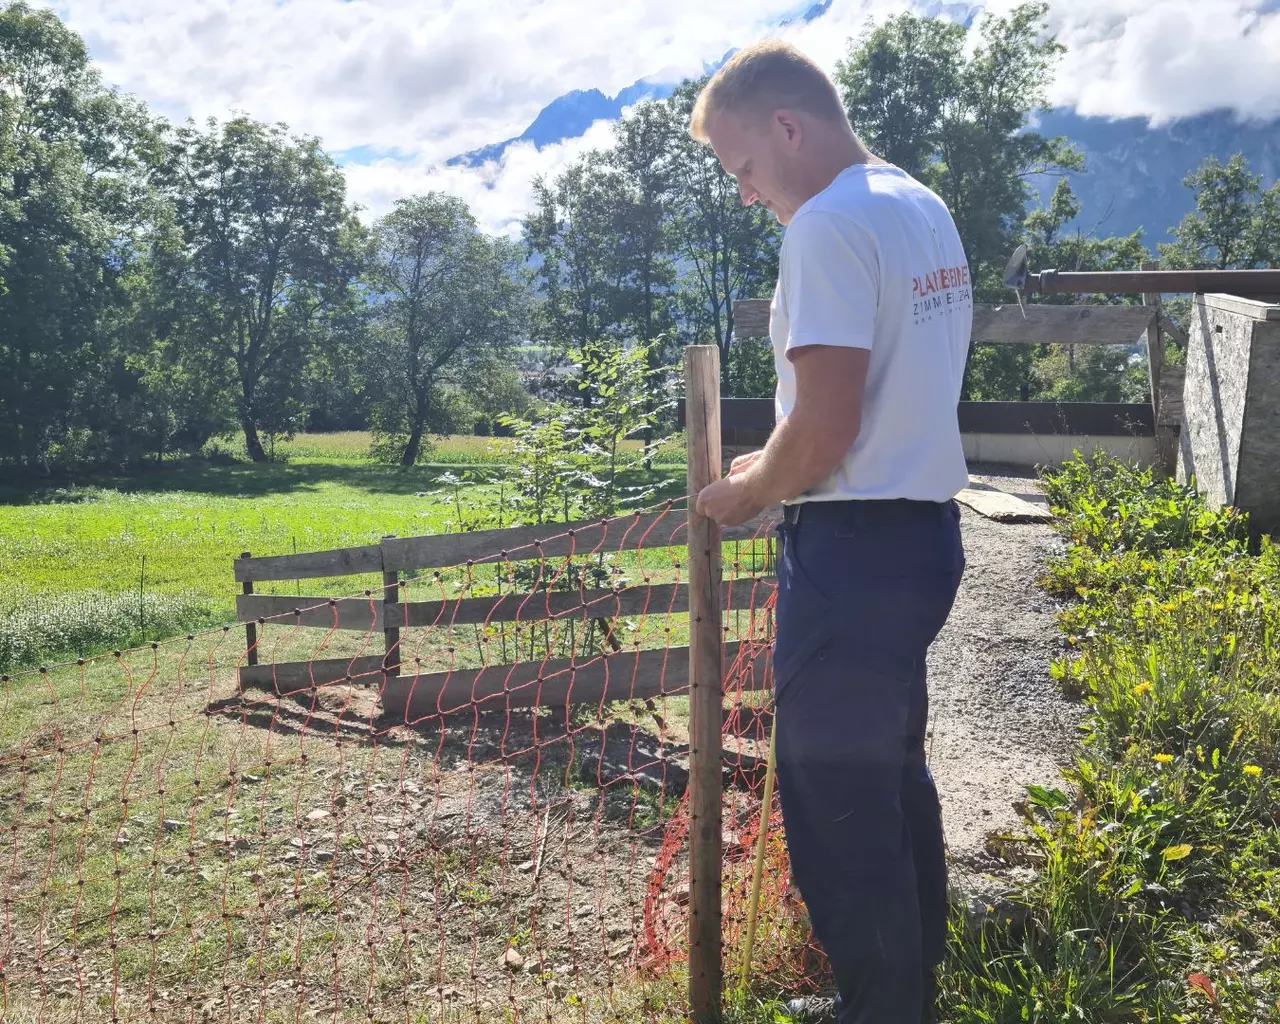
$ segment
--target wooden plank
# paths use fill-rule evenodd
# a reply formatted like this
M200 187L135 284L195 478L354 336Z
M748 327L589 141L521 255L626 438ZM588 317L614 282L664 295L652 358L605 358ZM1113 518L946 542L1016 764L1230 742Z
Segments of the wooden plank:
M284 627L300 626L312 628L354 630L365 632L378 632L383 630L383 603L375 593L375 597L331 598L313 596L239 595L236 600L237 621L242 623L263 620L275 622Z
M1021 309L1015 304L998 306L979 304L974 307L972 344L1134 344L1140 341L1155 317L1155 310L1138 306L1102 305L1025 305L1025 318Z
M688 908L689 960L689 1000L694 1024L710 1024L721 1019L723 967L721 932L722 801L721 738L724 676L722 618L716 587L721 577L721 536L717 522L696 512L693 497L721 476L719 348L691 345L684 350L685 391L688 404L688 449L687 466L690 627L689 669L690 683L690 899Z
M1031 304L1025 306L1026 318L1015 304L974 304L972 343L993 343L1132 344L1139 341L1153 318L1153 311L1136 306L1106 305L1059 305ZM734 301L735 337L767 335L771 299L753 299Z
M234 566L234 577L237 582L305 579L353 575L383 571L380 545L363 546L289 555L236 559Z
M1047 509L995 488L975 482L957 494L956 500L989 519L1005 523L1020 523L1049 521L1053 516Z
M543 525L387 540L383 546L383 566L386 571L451 567L471 563L481 563L583 554L596 552L685 545L685 520L682 511L669 509L645 514L619 516L604 523L593 521Z
M771 299L742 299L733 301L733 321L732 340L751 337L767 337L769 333Z
M538 707L563 708L571 705L688 694L689 688L689 648L682 645L669 648L622 651L587 659L535 661L442 672L422 672L420 666L412 662L399 665L399 675L390 677L382 691L383 714L403 722L470 709L489 710ZM273 690L281 695L298 694L316 686L345 683L383 687L382 656L257 665L240 669L240 685ZM757 642L744 651L741 641L723 643L723 663L734 667L733 688L751 691L764 689L767 683L768 646ZM739 653L750 654L754 648L754 655L738 664Z
M401 602L396 626L414 628L474 624L538 621L563 617L579 619L675 614L689 611L687 584L677 583L584 592L543 592L425 602ZM262 619L277 621L283 626L352 630L373 633L385 630L382 600L366 598L342 598L242 595L237 597L237 622L248 623ZM722 606L742 609L760 605L777 580L771 575L722 581Z
M1207 293L1196 296L1196 301L1211 308L1234 313L1262 321L1280 321L1280 304L1221 293Z
M1182 424L1183 410L1183 393L1185 377L1185 366L1166 365L1160 380L1161 394L1157 427L1178 427Z
M383 679L383 655L353 658L321 659L305 662L268 663L242 667L239 672L240 686L264 688L285 695L304 691L312 685L321 686L341 682L370 685L380 684Z
M403 665L400 676L390 680L382 698L384 713L394 721L410 722L433 716L474 709L482 711L538 707L563 708L574 705L688 694L688 651L684 646L665 649L631 650L585 659L523 662L484 669L414 675L412 665Z

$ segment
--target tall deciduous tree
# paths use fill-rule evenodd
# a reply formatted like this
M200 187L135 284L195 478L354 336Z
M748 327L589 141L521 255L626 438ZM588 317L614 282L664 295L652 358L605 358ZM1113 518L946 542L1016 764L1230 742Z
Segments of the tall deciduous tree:
M0 10L0 460L47 468L52 453L88 429L91 409L106 415L113 406L111 387L136 388L136 380L121 372L115 309L128 304L124 288L134 263L146 199L144 170L155 135L142 106L105 89L80 38L64 26L53 12L14 2Z
M345 200L345 177L314 139L289 138L284 129L237 117L220 127L211 120L204 132L189 124L179 129L158 180L173 205L183 242L167 265L171 287L185 292L186 346L210 346L233 395L247 453L255 462L268 459L260 433L288 432L302 410L300 369L321 337L320 318L347 303L352 272L349 241L357 227Z
M934 164L942 138L943 109L960 87L967 30L962 24L902 13L864 30L855 48L836 65L835 75L851 122L873 152L920 179Z
M1242 154L1236 153L1224 164L1212 156L1184 179L1184 185L1196 193L1196 208L1171 232L1176 241L1159 245L1162 262L1167 268L1248 269L1280 266L1280 180L1263 191L1261 175L1251 173Z
M672 291L676 276L672 255L674 241L672 212L677 182L676 166L679 154L673 146L676 131L669 105L647 100L614 126L615 143L607 156L617 188L613 204L621 289L619 312L627 333L647 347L673 326ZM654 345L654 356L661 356Z
M1033 191L1028 180L1032 175L1080 168L1080 157L1061 138L1049 139L1026 129L1031 113L1044 108L1047 85L1063 46L1045 32L1046 3L1036 2L1019 5L1002 18L984 14L971 53L966 53L967 32L945 23L912 15L897 15L865 33L835 73L855 128L886 155L935 189L947 203L957 224L979 292L1004 294L998 275L1021 233Z
M605 337L619 336L623 321L623 266L618 247L620 181L606 154L592 151L551 180L539 175L533 182L535 209L523 222L524 244L537 261L534 277L540 296L534 336L563 352Z
M775 218L760 205L744 206L734 179L724 171L711 148L690 138L687 127L693 106L705 80L685 83L667 102L675 125L675 187L672 231L676 254L685 271L681 285L686 337L713 341L727 357L733 325L732 304L735 299L762 297L772 290L777 271L780 232Z
M482 234L464 201L455 197L431 193L402 200L375 227L367 277L373 301L373 338L369 350L366 391L375 408L377 425L397 445L400 463L409 467L419 459L425 433L437 424L445 408L446 388L466 380L471 391L483 386L476 369L489 366L522 336L527 327L528 295L516 243Z

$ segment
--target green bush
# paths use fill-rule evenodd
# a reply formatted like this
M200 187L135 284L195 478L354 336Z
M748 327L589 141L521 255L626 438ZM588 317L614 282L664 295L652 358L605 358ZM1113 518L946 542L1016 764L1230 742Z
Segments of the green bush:
M216 624L216 614L205 599L195 594L148 594L144 595L82 591L53 597L17 596L0 619L0 671L11 672L52 662L134 647L143 643L175 637Z
M1258 555L1247 553L1247 518L1231 509L1212 511L1195 491L1097 453L1046 474L1047 489L1069 548L1047 566L1045 586L1073 601L1059 616L1072 653L1052 665L1052 675L1089 706L1081 755L1064 776L1072 792L1031 787L1022 806L1027 828L1017 835L992 837L991 852L1012 864L1032 864L1039 870L1002 909L977 926L957 916L942 990L955 1021L1227 1021L1233 1024L1276 1019L1280 1009L1280 740L1280 553L1265 540Z

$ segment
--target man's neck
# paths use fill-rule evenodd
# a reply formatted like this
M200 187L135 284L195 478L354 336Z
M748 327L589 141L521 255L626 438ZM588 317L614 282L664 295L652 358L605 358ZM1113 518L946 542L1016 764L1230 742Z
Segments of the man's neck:
M888 163L873 155L855 138L851 138L835 140L814 169L814 173L808 184L809 198L822 192L841 174L849 168L858 164L881 165Z

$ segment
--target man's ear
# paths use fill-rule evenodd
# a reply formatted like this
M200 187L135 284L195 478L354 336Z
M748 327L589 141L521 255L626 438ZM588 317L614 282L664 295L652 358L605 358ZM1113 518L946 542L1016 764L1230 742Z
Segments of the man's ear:
M774 112L771 121L771 127L777 134L785 147L792 150L798 149L801 143L803 135L801 120L795 111L787 108L780 108Z

